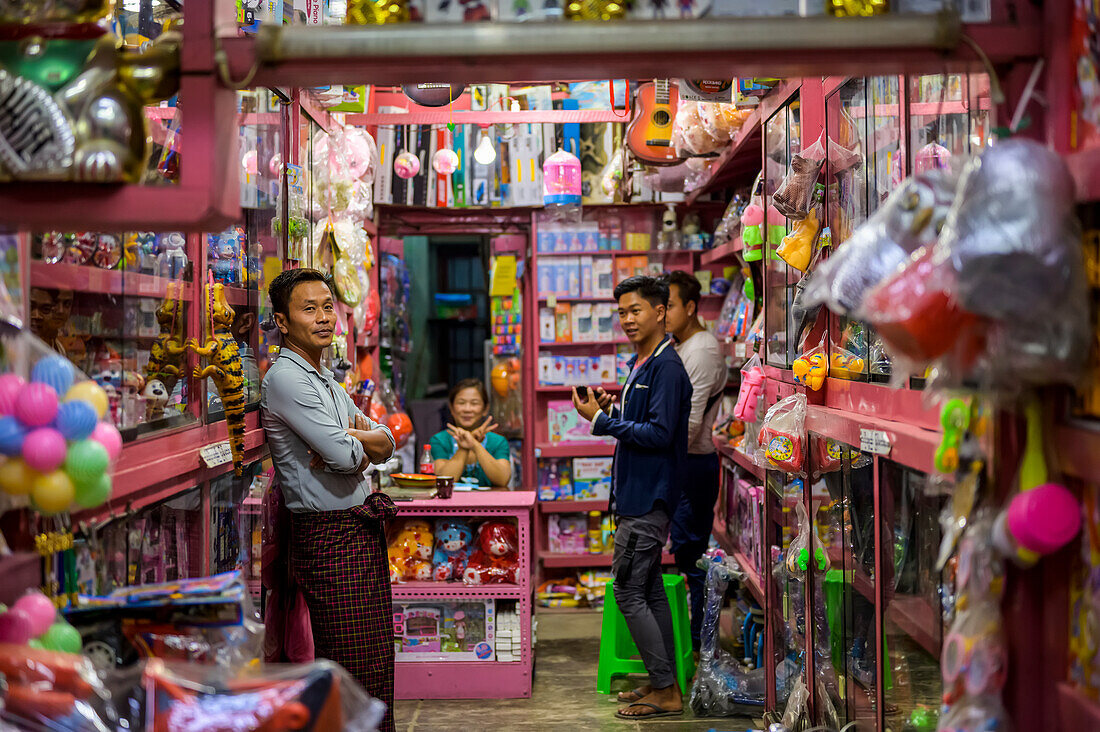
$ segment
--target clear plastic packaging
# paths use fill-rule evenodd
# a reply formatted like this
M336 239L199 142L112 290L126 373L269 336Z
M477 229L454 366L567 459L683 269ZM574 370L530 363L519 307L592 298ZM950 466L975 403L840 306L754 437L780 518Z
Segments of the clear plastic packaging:
M735 418L748 424L756 421L757 409L759 400L763 393L765 375L759 355L754 353L742 367L741 383L738 399L734 411Z
M819 391L824 384L829 372L829 362L825 345L824 335L819 344L803 354L792 363L792 370L795 380L813 391Z
M805 421L807 402L805 394L797 393L781 400L768 409L758 437L759 448L755 457L757 464L797 474L803 473L806 441Z
M729 137L722 138L711 135L706 128L701 107L703 103L681 101L673 121L672 138L672 144L678 156L684 157L709 154L717 151L729 144Z
M951 176L940 170L907 178L875 213L854 232L850 238L819 265L805 291L805 308L824 303L834 313L861 319L863 301L869 291L893 273L918 248L934 243L954 198L955 182Z
M727 103L699 103L700 113L706 132L713 138L719 140L734 140L753 110L749 108L740 108L733 104Z
M795 224L792 229L782 240L776 250L776 254L789 265L795 269L804 272L808 269L815 251L815 245L821 230L817 206L812 206L806 216Z
M514 523L497 520L487 520L480 525L477 532L474 551L463 574L463 583L469 585L516 583L520 560L518 552L519 545L517 528Z
M690 697L690 706L696 716L728 716L736 714L757 714L763 705L766 683L763 666L746 672L736 660L719 646L719 618L728 585L731 580L743 580L744 576L736 562L728 558L719 557L714 562L705 557L698 561L707 571L704 616L702 622L700 660Z
M816 572L823 574L828 571L831 565L824 546L810 521L802 501L800 500L794 505L798 524L798 532L788 547L785 557L786 566L789 573L796 578L801 578L812 566Z
M937 358L937 374L949 384L974 377L995 387L1017 387L1022 384L1073 383L1079 378L1090 343L1087 291L1079 227L1074 215L1074 183L1064 163L1056 153L1033 141L1017 139L1000 141L964 166L955 200L936 245L918 253L868 298L867 316L895 351L920 365Z
M826 156L822 138L819 138L813 145L800 153L793 156L786 175L773 196L772 203L780 213L792 220L801 220L807 216L813 205L817 180Z
M714 230L713 237L714 247L718 247L736 239L741 231L741 221L740 212L744 206L744 202L739 195L735 195L727 206L722 217Z

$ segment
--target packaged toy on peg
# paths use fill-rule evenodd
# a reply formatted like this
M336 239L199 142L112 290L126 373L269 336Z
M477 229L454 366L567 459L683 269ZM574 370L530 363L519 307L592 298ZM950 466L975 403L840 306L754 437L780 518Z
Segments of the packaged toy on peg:
M773 202L777 210L788 218L797 221L807 217L813 205L817 180L826 156L822 136L813 145L800 153L793 156L787 174L773 196Z
M773 405L768 411L758 437L759 450L755 458L757 464L797 474L802 473L804 467L805 445L805 419L807 408L806 396L802 394L794 394Z
M798 534L790 543L785 556L785 561L788 572L795 577L800 577L809 570L811 566L818 572L824 574L831 566L823 544L808 516L802 501L798 499L795 508L798 524Z
M823 336L822 342L818 345L805 353L793 362L792 367L793 376L797 382L803 384L813 391L817 391L821 389L829 372L829 359L827 355Z
M740 390L734 412L735 418L743 422L748 423L756 421L758 404L763 391L765 377L759 356L755 353L741 369L742 374Z

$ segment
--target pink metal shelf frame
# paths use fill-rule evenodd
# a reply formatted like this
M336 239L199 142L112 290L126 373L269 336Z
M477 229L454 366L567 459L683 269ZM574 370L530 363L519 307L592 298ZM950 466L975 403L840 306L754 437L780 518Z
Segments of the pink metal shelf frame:
M607 511L609 502L606 500L559 500L555 501L537 501L538 510L542 513L573 513L593 511Z
M393 599L447 599L480 598L515 599L520 617L522 650L519 662L412 662L395 664L395 693L397 699L453 699L528 698L531 694L533 663L531 561L532 556L531 514L536 498L534 491L493 491L456 492L451 499L427 499L397 503L401 517L463 517L482 519L514 518L517 522L520 554L519 583L515 585L488 585L471 587L456 583L412 582L393 586Z
M578 347L591 347L596 346L600 347L609 346L627 345L631 342L626 338L607 341L577 342L541 342L537 344L539 350L548 350L561 348Z
M743 243L739 235L736 239L713 249L702 253L700 260L702 264L706 265L733 260L736 254L740 253L743 249Z
M33 287L55 288L87 293L98 293L127 296L164 298L167 294L168 285L182 281L122 270L108 270L93 266L64 263L51 264L33 260L30 264L30 282ZM191 300L194 288L191 282L183 282L184 288L183 300Z
M611 456L614 452L614 445L605 444L567 443L560 443L555 445L543 444L536 445L537 457L544 458L598 457L603 456Z

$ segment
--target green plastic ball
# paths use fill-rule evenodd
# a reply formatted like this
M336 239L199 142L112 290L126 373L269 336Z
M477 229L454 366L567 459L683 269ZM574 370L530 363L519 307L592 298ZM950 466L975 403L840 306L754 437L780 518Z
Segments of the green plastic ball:
M75 491L75 502L83 508L94 508L103 504L110 498L112 490L112 480L109 474L103 473L98 480L87 483L77 483Z
M52 624L41 639L44 649L69 653L80 653L83 645L81 635L75 627L65 622L59 622Z
M87 485L98 481L105 472L109 464L110 459L106 448L99 442L89 439L85 439L73 443L69 446L64 465L65 471L76 485Z
M37 639L30 639L27 644L29 648L37 650L47 650L41 640Z

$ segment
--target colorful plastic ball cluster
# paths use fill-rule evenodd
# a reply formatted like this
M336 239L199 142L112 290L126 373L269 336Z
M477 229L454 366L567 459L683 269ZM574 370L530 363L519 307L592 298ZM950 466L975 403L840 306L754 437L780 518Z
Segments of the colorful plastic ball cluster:
M0 643L9 643L69 653L80 653L82 649L82 639L79 631L63 619L59 619L54 603L40 591L31 591L19 598L11 608L0 611Z
M74 383L76 373L70 362L62 356L46 356L34 365L29 383L16 374L0 374L0 454L7 457L0 465L0 489L10 495L29 495L33 506L40 514L51 515L65 511L74 504L80 508L93 508L104 503L111 496L110 464L121 454L122 438L114 426L102 420L108 410L108 397L100 386L89 380Z

